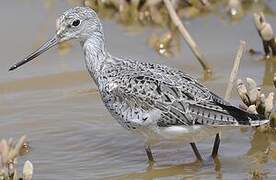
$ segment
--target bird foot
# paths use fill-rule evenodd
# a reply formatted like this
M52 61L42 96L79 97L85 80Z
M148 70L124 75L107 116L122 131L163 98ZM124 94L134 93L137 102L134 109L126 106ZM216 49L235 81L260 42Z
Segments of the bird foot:
M148 160L148 165L147 170L152 170L154 165L156 162L153 160Z
M220 165L220 162L218 157L216 156L217 157L210 156L209 157L201 161L203 166L215 166Z

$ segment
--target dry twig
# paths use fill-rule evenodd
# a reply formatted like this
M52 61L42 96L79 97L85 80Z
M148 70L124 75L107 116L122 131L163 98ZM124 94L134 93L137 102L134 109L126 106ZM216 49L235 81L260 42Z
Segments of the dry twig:
M208 63L207 62L201 51L185 27L181 21L174 8L173 5L170 0L163 0L171 18L176 27L177 27L194 54L201 65L203 67L204 71L210 75L212 74L212 70Z
M243 53L245 49L245 43L246 45L245 41L241 41L240 44L240 46L238 50L235 58L234 63L230 76L227 87L225 95L225 100L228 101L230 97L234 82L235 81L237 76L240 63L240 61L242 57Z
M261 38L263 42L263 45L266 57L275 56L276 56L276 39L275 41L273 30L271 26L265 19L265 17L263 13L255 13L254 15L254 19L256 30L257 28L258 33Z

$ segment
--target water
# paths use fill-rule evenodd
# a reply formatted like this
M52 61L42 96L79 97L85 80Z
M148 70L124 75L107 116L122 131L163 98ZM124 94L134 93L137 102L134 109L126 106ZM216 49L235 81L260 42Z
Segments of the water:
M152 149L157 162L153 167L149 167L143 147L143 141L121 128L105 109L97 92L95 85L86 72L81 48L77 42L72 43L73 48L67 53L61 53L55 48L42 55L35 61L13 72L8 72L9 66L21 59L50 37L55 30L55 19L59 14L73 5L65 1L45 1L41 0L17 1L13 0L2 2L0 9L0 19L2 23L0 30L1 37L0 50L1 54L0 69L0 138L14 137L19 138L23 133L27 135L33 151L23 158L31 160L35 168L34 179L93 179L97 178L112 179L181 179L185 178L198 179L251 179L253 170L260 170L265 178L275 179L276 156L265 156L266 147L275 146L276 136L272 134L257 134L251 129L235 129L222 136L222 144L220 148L220 162L202 166L194 162L195 158L189 145L164 142ZM186 22L188 28L202 49L213 68L215 73L214 79L203 83L218 94L223 96L234 57L240 40L247 40L248 47L261 50L262 46L253 25L252 18L248 15L239 22L232 24L226 21L222 21L218 16L209 16ZM158 29L148 28L140 32L128 32L126 28L109 21L104 21L104 26L108 48L113 55L131 57L139 60L165 64L177 67L201 80L202 74L201 69L186 45L182 41L180 54L170 59L162 58L146 45L147 38ZM272 91L271 74L275 65L262 61L257 57L244 56L239 73L239 77L252 77L267 91ZM207 157L211 152L213 139L208 139L198 144L200 151ZM238 105L239 99L234 90L231 102ZM272 26L276 30L275 17L269 17Z

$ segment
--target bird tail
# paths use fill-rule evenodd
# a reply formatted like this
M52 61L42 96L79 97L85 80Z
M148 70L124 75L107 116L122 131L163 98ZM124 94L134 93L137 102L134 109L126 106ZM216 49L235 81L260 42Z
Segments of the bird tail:
M250 126L258 126L262 125L267 124L271 121L267 119L255 119L257 120L253 120L250 122Z
M219 102L219 106L221 106L223 108L232 116L238 121L239 125L259 126L262 125L269 123L269 120L265 118L265 116L259 114L255 114L247 112L231 105L227 105L221 104Z

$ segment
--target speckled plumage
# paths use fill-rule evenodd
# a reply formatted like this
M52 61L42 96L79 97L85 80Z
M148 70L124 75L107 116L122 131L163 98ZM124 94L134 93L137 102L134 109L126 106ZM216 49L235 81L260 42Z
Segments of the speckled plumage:
M228 127L244 125L248 125L255 126L269 122L256 114L251 114L235 107L210 91L191 77L179 70L162 65L147 63L121 58L117 58L110 55L105 48L103 29L97 15L92 9L85 7L77 7L67 10L57 21L57 30L55 36L43 45L36 51L23 60L12 66L9 70L13 70L33 59L50 48L61 42L72 39L78 39L84 51L86 66L91 76L97 85L103 101L106 107L112 115L122 126L131 131L144 136L146 143L146 150L149 160L153 160L149 145L155 142L164 139L177 140L190 143L198 159L202 160L194 142L207 137L218 132L223 127ZM212 156L216 156L219 145L219 137L217 134Z
M144 135L148 138L159 138L161 129L173 127L208 126L214 127L223 126L256 125L264 123L258 115L250 114L232 106L206 88L188 75L176 69L163 65L147 63L121 58L117 58L110 55L107 51L105 47L104 37L100 21L97 21L99 30L92 33L89 38L82 42L85 55L86 65L89 72L98 86L103 102L112 115L121 125L127 129Z

